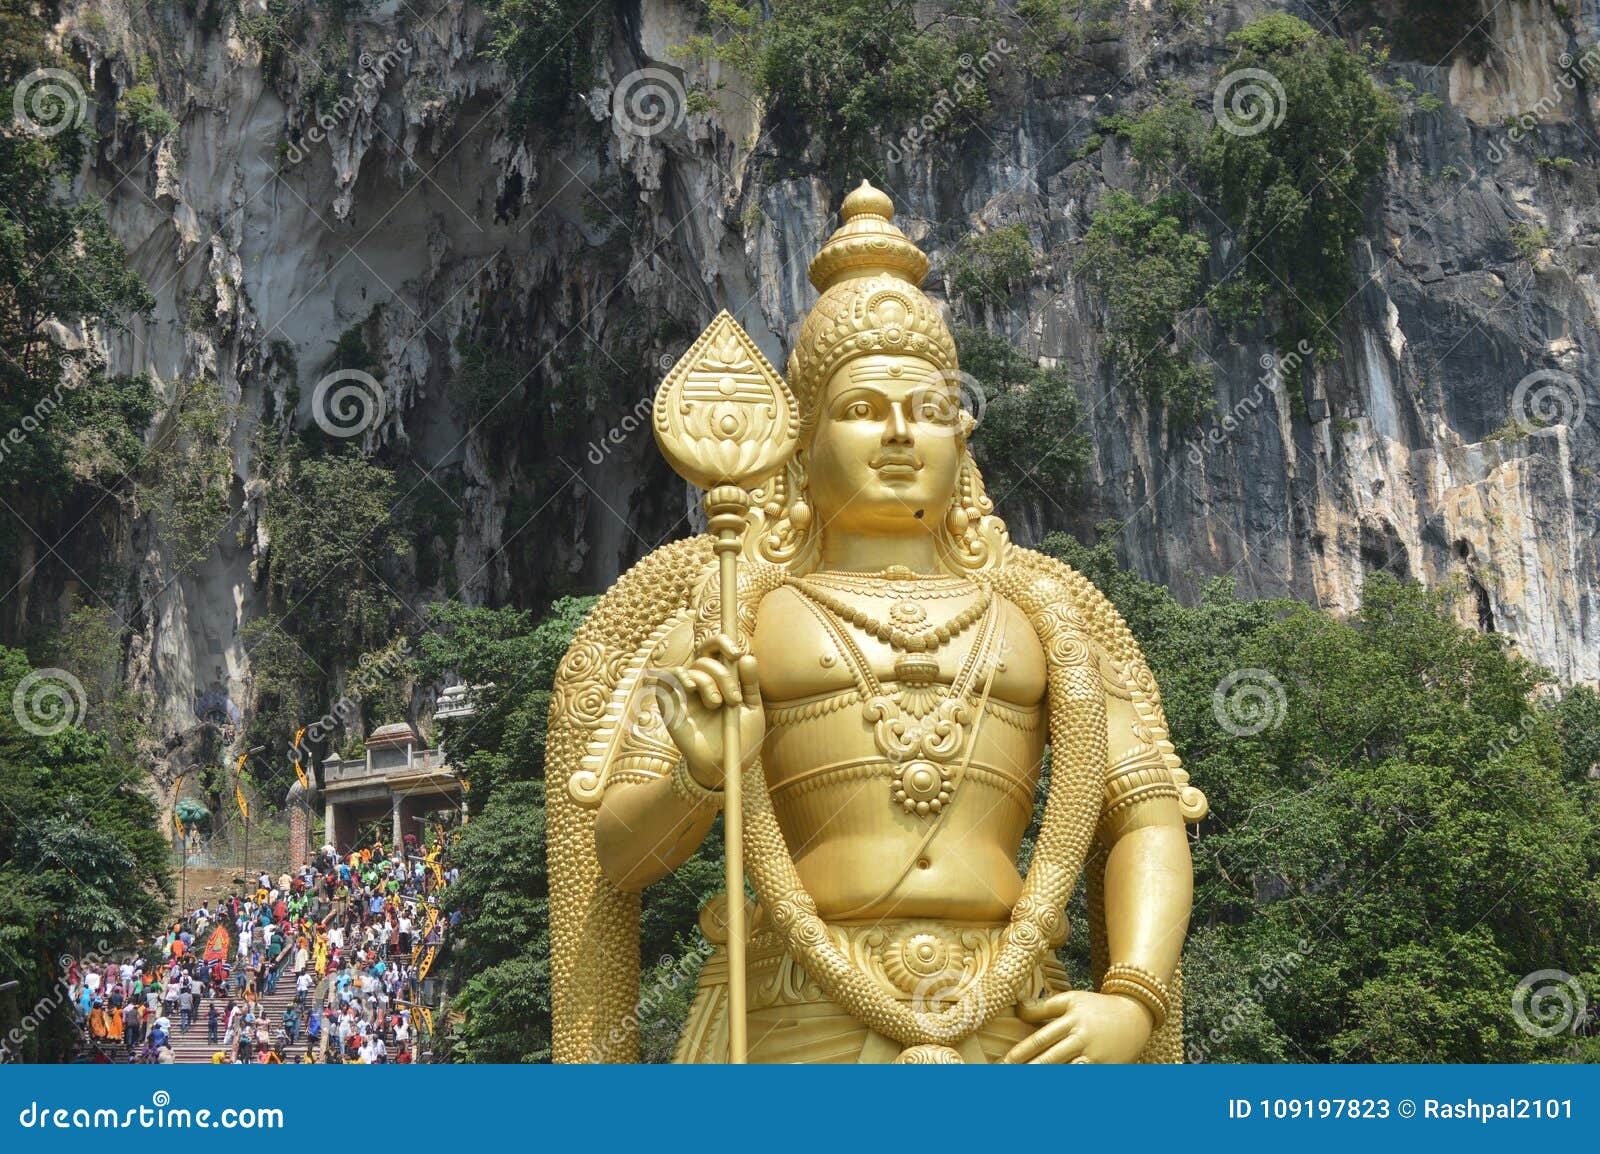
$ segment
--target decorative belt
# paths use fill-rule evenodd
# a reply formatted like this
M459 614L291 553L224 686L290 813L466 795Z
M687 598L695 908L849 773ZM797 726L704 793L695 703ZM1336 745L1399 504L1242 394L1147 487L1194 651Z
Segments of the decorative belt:
M938 1013L948 1007L980 979L1003 947L1007 926L1002 923L963 923L929 919L894 919L877 922L828 924L828 929L835 942L857 968L872 975L891 996L918 1011ZM751 937L747 959L750 984L749 1009L828 1001L827 996L784 946L781 937L763 920ZM1070 984L1065 970L1051 953L1046 955L1036 970L1031 986L1037 991L1068 989ZM716 981L724 968L720 954L708 964L702 981Z

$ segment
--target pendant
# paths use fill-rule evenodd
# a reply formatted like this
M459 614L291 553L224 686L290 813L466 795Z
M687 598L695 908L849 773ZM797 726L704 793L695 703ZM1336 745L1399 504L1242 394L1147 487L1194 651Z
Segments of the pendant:
M937 657L928 653L902 653L896 656L894 668L896 678L900 684L899 703L911 716L920 719L934 710L941 696L934 682L938 673L939 665Z
M894 783L893 798L907 812L923 816L939 812L950 799L953 787L942 766L929 761L915 760L904 765Z

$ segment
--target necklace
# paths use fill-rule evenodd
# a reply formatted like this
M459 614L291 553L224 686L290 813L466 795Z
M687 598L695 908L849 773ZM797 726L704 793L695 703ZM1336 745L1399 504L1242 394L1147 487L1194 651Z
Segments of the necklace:
M827 589L806 578L790 578L791 583L801 592L845 621L909 656L933 652L977 622L987 610L993 594L986 588L978 586L975 602L940 624L918 628L918 624L926 620L926 610L911 602L898 602L889 610L890 621L878 620L860 607L842 599ZM897 658L896 669L898 675L902 658Z
M820 572L809 575L806 580L822 587L845 593L877 598L936 600L966 595L973 591L974 583L964 578L952 575L916 575L900 566L879 574L866 574L843 572Z
M891 784L891 802L906 813L921 817L939 814L950 802L958 783L948 764L963 746L966 729L975 720L969 698L977 672L986 659L997 627L991 591L979 586L980 602L942 625L914 633L874 619L820 590L807 588L801 578L788 579L838 645L857 682L865 721L872 726L877 747L895 770ZM841 626L848 621L900 650L894 666L898 686L891 695L873 674L866 656ZM980 619L984 624L949 689L933 684L940 666L934 651ZM902 637L918 646L898 643Z

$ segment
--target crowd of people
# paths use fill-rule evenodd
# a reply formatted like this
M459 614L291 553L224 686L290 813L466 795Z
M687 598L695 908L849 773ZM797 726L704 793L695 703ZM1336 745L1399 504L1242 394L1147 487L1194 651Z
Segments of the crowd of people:
M411 1062L416 1051L417 962L442 941L450 916L439 911L440 890L455 881L455 871L441 868L438 845L423 853L410 835L402 846L388 852L380 842L340 858L330 845L301 870L274 878L263 872L250 887L211 906L204 902L175 921L145 952L116 963L74 966L68 976L70 997L97 1056L120 1044L135 1062L172 1062L174 1036L204 1028L213 1063L352 1062ZM268 1014L262 1002L287 982L294 994L281 1015Z

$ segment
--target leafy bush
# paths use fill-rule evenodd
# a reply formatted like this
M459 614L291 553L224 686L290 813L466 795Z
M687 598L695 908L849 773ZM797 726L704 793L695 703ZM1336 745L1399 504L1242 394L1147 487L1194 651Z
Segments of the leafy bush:
M209 554L229 516L233 461L228 437L234 414L222 398L220 384L212 377L196 379L183 389L167 419L170 424L161 437L162 451L151 454L150 492L164 537L178 567L183 568L202 562Z
M593 85L596 76L595 61L609 33L614 14L613 4L598 0L485 0L492 36L491 53L506 65L516 90L509 107L513 121L525 129L553 132L570 123L580 97Z
M1532 262L1542 250L1550 246L1551 238L1548 228L1519 222L1510 226L1509 235L1513 246L1520 258Z
M949 259L947 270L947 287L951 294L980 306L1003 304L1034 269L1035 255L1027 226L1019 223L967 236L956 247Z
M169 845L146 787L149 779L142 759L117 749L107 735L72 724L47 737L22 728L22 709L0 709L0 951L6 958L6 977L20 986L0 1000L0 1031L9 1061L56 1062L67 1061L75 1034L61 995L69 975L61 957L109 960L160 921L173 894L167 863ZM9 704L33 670L22 652L0 646L0 698Z
M1304 338L1322 355L1331 355L1336 346L1335 323L1351 292L1351 248L1365 227L1364 202L1371 184L1386 162L1388 139L1400 125L1396 101L1373 81L1366 63L1344 44L1283 13L1272 13L1228 37L1236 53L1223 72L1221 84L1246 68L1268 72L1282 90L1282 100L1268 85L1257 132L1219 121L1205 144L1204 161L1209 185L1235 227L1243 263L1228 291L1217 296L1230 320L1255 322L1262 302L1275 299L1280 322L1276 338L1281 348L1293 348Z
M692 38L682 49L687 55L718 59L749 76L758 97L780 118L775 131L779 154L800 155L808 140L816 145L818 164L835 175L877 168L883 158L872 142L920 128L926 115L933 124L930 135L954 134L989 104L988 76L971 63L983 59L995 40L987 0L958 0L935 15L919 15L916 6L877 0L781 0L760 8L733 0L708 0L709 33ZM1059 9L1059 0L1045 0L1039 11Z
M1182 316L1198 304L1210 245L1200 233L1187 232L1178 214L1184 206L1178 197L1163 197L1146 206L1129 194L1113 189L1087 229L1077 267L1104 296L1107 317L1105 328L1112 365L1121 379L1137 387L1152 403L1164 406L1175 423L1190 424L1210 406L1211 378L1208 366L1195 363L1196 346L1183 332Z
M1533 970L1562 969L1591 990L1600 971L1600 790L1584 776L1597 748L1591 729L1600 704L1589 690L1575 689L1542 705L1530 692L1543 675L1508 650L1501 638L1459 625L1452 590L1430 592L1381 574L1367 576L1360 609L1343 619L1291 600L1239 601L1230 581L1215 581L1192 608L1122 567L1106 544L1090 549L1059 535L1043 545L1093 579L1123 614L1151 664L1179 754L1212 806L1195 847L1196 897L1185 967L1185 1026L1191 1061L1477 1062L1551 1060L1572 1054L1573 1038L1537 1038L1521 1029L1512 1014L1512 989ZM1242 669L1277 693L1261 733L1238 737L1222 727L1216 693L1223 678Z
M44 136L9 128L0 135L0 286L0 466L0 496L15 514L0 521L0 582L9 588L19 580L33 536L23 525L44 525L73 508L84 514L109 493L120 495L144 452L143 433L156 408L149 378L109 374L94 341L76 349L56 340L57 324L69 331L122 327L132 316L148 314L155 302L109 225L102 204L77 194L91 136L92 109L70 103L58 106L60 132ZM36 68L77 69L45 43L46 21L31 7L6 0L0 7L0 105L17 108L18 83ZM76 570L76 580L93 579L92 556L67 559L53 549L40 578L58 562ZM71 124L82 113L85 127ZM80 89L93 90L79 77Z
M138 132L152 139L162 139L177 131L178 120L161 105L159 92L154 85L145 83L132 86L124 94L116 107L119 115L127 119Z
M1082 428L1078 395L1065 369L1039 367L1003 336L977 328L959 328L955 334L962 370L977 380L983 390L984 410L974 437L974 453L982 469L989 492L1003 511L1009 494L1026 501L1037 492L1055 504L1069 503L1081 480L1089 458L1088 439Z
M407 550L390 517L397 501L393 473L352 450L318 457L295 453L284 468L267 503L265 520L272 542L270 578L274 593L288 615L281 625L291 630L309 654L345 664L363 652L377 648L388 639L387 624L398 603L380 572L384 563Z

